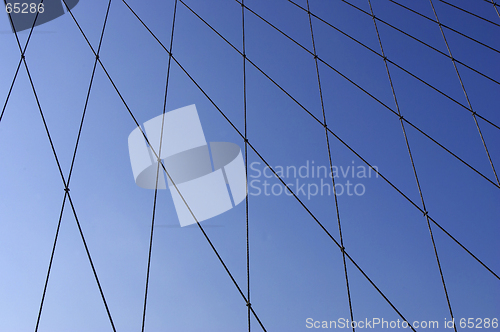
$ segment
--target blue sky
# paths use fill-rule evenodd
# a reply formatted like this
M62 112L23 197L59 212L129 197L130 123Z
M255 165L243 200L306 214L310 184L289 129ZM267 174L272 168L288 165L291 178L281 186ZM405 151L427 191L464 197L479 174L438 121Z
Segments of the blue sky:
M70 186L71 196L117 331L138 331L141 327L154 191L135 186L126 140L136 125L100 66L96 71ZM64 188L25 69L21 68L0 124L0 331L33 331L35 326L64 192ZM268 331L305 331L308 317L318 321L350 318L341 251L294 198L286 195L277 178L256 177L266 164L249 148L247 181L263 191L250 188L249 203L251 304ZM498 237L500 233L499 189L471 112L394 66L388 64L402 116L490 179L486 180L410 126L405 127L429 215L496 273L500 272ZM333 164L339 168L356 167L356 172L335 179L338 185L360 184L365 193L337 196L346 251L410 322L436 320L442 325L450 316L425 216L380 177L362 178L356 176L366 165L333 135L329 136ZM197 226L180 228L169 190L158 193L145 331L247 331L247 311L245 303ZM65 178L68 174L94 62L93 54L69 14L35 28L25 56ZM421 208L422 205L398 116L321 62L319 68L328 127ZM247 62L247 125L249 142L272 167L329 166L324 127L253 66ZM100 58L139 124L162 113L168 55L121 1L112 1ZM66 204L38 331L112 331L71 209ZM244 131L243 94L243 64L241 56L179 2L173 44L174 56L240 132ZM314 57L248 11L245 12L246 56L318 119L323 120ZM497 279L432 223L431 227L455 318L500 318L500 285ZM313 26L318 56L396 112L383 59L313 17ZM451 60L379 21L377 25L387 58L464 105L468 105ZM245 141L176 64L172 62L166 112L195 103L208 141L237 143L243 150ZM241 288L246 292L246 256L245 203L241 203L230 211L201 223ZM311 12L380 53L380 49L372 18L342 1L310 0ZM245 0L246 5L312 52L308 13L286 1ZM374 15L448 54L438 25L386 0L373 0ZM347 262L354 320L399 319L395 312L351 262ZM184 1L238 49L242 48L241 7L236 1ZM499 53L444 28L453 57L496 80L500 81ZM496 49L500 49L499 26L481 20L438 1L433 1L441 22ZM474 111L499 126L498 106L499 84L457 64ZM305 195L298 191L298 196L335 239L339 239L334 197L330 194L307 196L307 190L330 183L332 178L284 177L286 183L304 184ZM167 48L169 44L174 1L131 1L127 2ZM4 104L20 55L6 14L0 17L0 95ZM93 47L97 48L107 5L106 1L81 1L72 11ZM500 171L500 130L478 118L494 166ZM492 5L480 0L452 2L500 25ZM434 18L430 2L400 1L425 15ZM352 4L369 12L368 1L350 0ZM264 180L278 194L264 194ZM29 32L21 32L18 37L23 45ZM261 330L253 317L251 330ZM295 1L304 8L307 1Z

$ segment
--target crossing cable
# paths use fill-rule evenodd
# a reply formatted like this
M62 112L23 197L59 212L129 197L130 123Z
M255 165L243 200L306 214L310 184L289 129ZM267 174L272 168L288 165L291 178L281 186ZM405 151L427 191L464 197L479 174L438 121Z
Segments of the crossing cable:
M426 19L437 24L441 27L444 27L466 38L487 48L491 50L500 54L500 51L493 47L481 42L476 39L465 34L452 28L421 13L398 2L393 0L387 0L397 5Z
M454 317L442 269L431 226L424 199L423 194L417 172L410 146L400 109L395 90L388 64L387 63L380 35L376 21L373 17L375 16L372 5L371 0L368 0L371 14L378 40L381 51L384 56L384 63L389 81L394 101L400 118L400 122L407 149L410 159L416 183L424 212L432 244L441 279L452 321L454 321ZM455 332L456 332L456 326L454 325Z
M414 40L444 56L450 59L452 58L449 55L421 40L378 17L375 17L376 20ZM500 84L499 82L457 59L454 59L456 63L458 63L467 68L484 77L497 84ZM326 24L347 36L365 47L368 49L370 49L355 39L344 33L326 21L313 14L311 14ZM370 13L355 5L345 0L340 0L361 12L371 17ZM466 106L457 101L451 97L436 89L436 91L442 94L465 109L470 111ZM500 129L500 127L487 119L476 113L476 115L482 119L498 129ZM413 76L412 74L407 71L388 59L388 61L397 66L404 71L408 73ZM305 9L291 0L287 0L302 9L305 10ZM432 86L422 81L425 84L432 88ZM377 54L379 53L372 50L372 51ZM415 78L420 79L418 78L414 76Z
M340 244L328 231L324 226L298 197L279 176L247 138L247 143L248 145L266 165L286 188L291 192L294 197L322 229L347 257L356 267L378 292L403 320L407 321L405 318L394 305L376 285L353 259ZM197 87L238 134L243 140L245 137L218 106L178 61L175 56L171 55L173 59L179 67ZM224 266L243 298L245 297L238 285L223 262L215 248L202 228L200 223L197 223L215 252ZM143 21L137 15L128 5L124 0L123 1L141 23L156 40L165 51L168 52L167 48L162 43ZM257 316L255 314L252 307L250 306L252 311L264 330L265 330ZM191 215L196 219L185 200L183 199L184 202L190 211ZM411 329L416 332L412 325L408 323ZM178 1L182 3L186 6L186 4L181 0ZM165 171L170 178L168 173L164 167ZM178 193L180 194L179 190L177 189Z
M219 112L237 132L243 139L244 136L206 93L201 87L172 54L172 59L206 97ZM392 307L404 320L406 320L382 292L351 257L346 253L347 257ZM213 245L199 223L198 225L221 262L237 288L241 296L246 300L245 296L232 276ZM345 250L333 237L298 197L294 194L296 199L321 227L341 250ZM444 232L479 262L500 280L499 277L450 234L435 221L431 218L432 221ZM135 118L128 107L125 101L100 60L100 64L114 88L135 122L140 128ZM162 47L167 53L168 50L148 27L137 15L127 3L123 1L141 23ZM249 141L248 144L249 146L270 169L287 188L286 184L277 174L274 170L257 151ZM380 172L376 171L379 175L419 210L422 212L421 208L417 205L382 175ZM341 143L347 147L367 165L374 169L371 165L334 133L328 129L331 134L338 139ZM299 103L287 92L273 81L270 77L266 76L269 79L302 108L308 112L306 108ZM71 16L84 36L93 53L94 51L92 47L73 15ZM251 308L252 312L263 329L262 324L256 315L253 308ZM169 177L169 175L163 165L163 168ZM143 136L147 139L143 132ZM413 331L415 330L410 325Z
M245 8L249 11L286 37L304 50L341 76L373 99L391 112L399 118L400 117L397 112L370 93L366 90L350 79L328 63L313 53L304 46L278 28L255 12L246 6ZM467 166L485 179L499 189L500 185L496 183L480 172L472 166L452 152L443 145L419 128L407 119L403 117L403 121L404 121L419 132L443 149L465 165ZM241 52L202 18L182 1L182 3L195 15L201 20L235 50L241 55ZM387 61L393 64L429 86L447 96L438 89L433 87L427 83L404 69L385 57ZM260 68L251 61L246 59L262 73L267 76ZM469 108L456 101L460 105L473 114ZM368 49L384 58L384 56L370 48ZM239 0L235 0L238 4ZM500 129L500 127L493 125L496 127ZM448 96L450 99L455 100Z
M441 2L447 5L457 9L475 17L497 26L500 27L500 24L497 23L489 20L481 16L466 10L458 6L448 2L444 0L438 0ZM497 8L495 7L494 7L495 9Z
M22 63L24 55L27 49L29 42L31 38L34 27L39 13L37 9L37 11L27 39L23 49L22 50L20 58L13 78L5 101L4 105L0 114L0 123L2 119L9 99L14 85L17 78L18 73ZM10 13L8 13L9 21L11 24L13 31L15 32L15 26ZM18 38L17 33L15 33L17 44L20 49L20 42ZM5 7L7 5L6 0L4 0ZM43 4L43 0L41 0L39 4Z
M305 205L277 174L274 170L253 146L247 139L248 145L271 170L279 179L292 193L298 201L321 227L334 242L342 251L346 251L335 239ZM244 136L222 111L178 61L173 55L171 55L172 59L205 96L240 136L240 137L244 138ZM244 294L215 248L213 244L208 237L201 224L197 222L199 227L223 266L235 285L243 299L248 303ZM347 252L346 255L349 259L388 303L398 314L402 319L406 321L404 317L376 285L351 257ZM124 3L167 53L167 49L156 36L128 4L126 1L122 0ZM132 117L135 123L139 125L128 106L100 60L99 61L104 72L107 74L108 78L114 87L117 93ZM173 183L178 193L193 217L197 221L195 216L187 203L184 199L177 186ZM81 29L78 23L72 14L70 14L87 41L93 53L95 53L91 45ZM266 331L262 323L256 314L252 306L249 307L263 330ZM159 157L149 143L146 136L139 126L143 136L157 158ZM163 164L162 167L171 181L173 181ZM415 332L415 329L409 324L410 328Z
M327 127L329 133L331 134L359 158L363 162L372 169L394 189L417 209L422 213L426 213L422 209L376 169L357 152L330 129ZM321 121L296 99L247 57L246 60L256 68L260 72L272 83L284 93L301 108L322 126L324 127L324 125ZM498 279L500 280L500 277L476 256L447 231L429 215L429 219L440 229L479 263ZM172 58L177 64L198 88L211 102L238 133L241 133L239 131L225 115L215 104L181 64L177 60L173 55ZM213 31L227 42L234 49L241 54L237 48L236 48L216 30L204 20L195 12L192 12L198 17ZM248 145L253 149L265 164L273 170L251 144ZM162 43L156 37L153 32L149 31L166 52L169 52ZM182 0L179 0L183 5L189 8Z
M52 251L46 276L43 293L39 309L35 331L38 331L39 324L43 308L46 292L48 285L51 270L54 256L58 239L59 232L62 218L62 214L64 209L65 203L69 193L65 191L63 202L61 207L61 211L58 222L56 232L53 243ZM91 91L96 69L97 61L95 59L85 102L84 110L83 111L79 129L75 146L71 164L67 182L67 188L69 188L71 178L74 164L77 152L82 130L85 116ZM99 54L103 38L108 16L110 2L109 2L102 30L97 54Z
M489 0L491 1L485 0L486 1L491 3L492 5L493 3L493 6L496 12L500 19L500 13L497 7L498 6L500 6L493 1L495 0Z
M317 53L311 14L309 0L307 0L307 10L309 22L315 65L321 106L325 131L325 135L328 154L330 169L333 169L333 164L332 160L331 149L327 127L327 122L324 104L323 93L320 74ZM351 321L354 321L351 297L345 251L342 249L342 255L348 302ZM341 248L345 248L344 244L338 203L335 179L332 175L332 183L335 206ZM353 325L352 328L353 332L355 332L355 328Z
M326 229L322 224L307 207L278 175L252 144L248 141L249 146L266 165L286 188L291 192L294 197L338 247L343 251L345 250ZM178 61L172 54L172 58L180 68L205 96L233 128L243 139L245 137L208 95L196 81ZM423 210L396 187L386 178L356 152L339 137L329 129L327 130L359 158L379 175L421 212L423 213ZM346 255L349 259L379 293L404 320L406 320L402 315L376 285L351 257L346 251ZM429 216L429 219L473 257L500 280L500 277L497 275L483 263L466 248L440 225ZM137 16L130 7L129 8L148 31L156 40L165 51L168 52L166 48L144 22ZM285 90L273 81L267 74L263 73L270 80L301 107L308 112L308 110L297 101ZM247 57L247 61L255 66ZM186 4L181 0L179 1L186 6ZM411 325L409 326L415 331ZM319 119L314 118L319 122Z
M64 186L65 196L68 197L75 220L90 263L97 284L112 328L114 332L116 331L102 288L86 242L73 202L71 198L70 190L67 182L64 176L50 132L37 94L36 89L27 64L24 53L18 38L16 29L14 31L18 46L27 75L29 79L30 83L44 127L60 174ZM13 22L10 13L9 14L9 19L13 25ZM39 320L38 316L36 329L38 328ZM59 224L56 233L58 235L59 228ZM61 212L59 222L62 217L62 213ZM44 291L45 294L46 289Z
M497 3L493 0L484 0L482 1L488 2L488 3L493 5L495 7L500 6L500 4Z
M146 281L144 299L144 303L142 321L142 326L141 331L144 332L145 326L146 313L147 303L147 298L149 286L150 269L151 263L152 250L154 231L156 210L158 187L158 182L160 169L161 159L157 159L156 183L155 186L154 199L151 224L148 259ZM174 34L177 10L177 0L175 0L174 5L174 10L173 14L171 32L167 70L164 98L163 105L163 112L158 156L161 156L163 137L164 125L166 109L168 90L170 75L171 61L171 57L173 45Z
M177 191L186 206L197 223L204 236L221 263L226 271L226 272L233 282L238 291L246 303L248 302L240 287L230 272L227 266L211 241L203 228L194 215L186 201L184 199L177 186L171 177L163 164L160 165ZM147 144L155 156L158 161L159 156L149 142L145 134L116 85L106 69L100 58L97 59L103 71L115 90L115 91L129 113L129 114L134 122L140 130ZM146 28L168 54L168 50L152 32L129 5L126 1L122 0L122 1L134 15ZM73 14L70 11L69 13L83 37L89 46L93 54L96 55L96 53L90 42ZM256 319L264 332L266 330L252 306L249 307L253 315ZM174 56L171 55L172 60L186 73L187 73ZM192 81L192 76L188 76Z
M245 27L245 15L244 0L242 0L241 8L242 26L242 48L243 82L243 95L244 117L244 138L245 146L244 144L245 174L245 179L248 179L248 150L247 119L247 99L246 76L246 50ZM246 251L247 285L247 309L248 331L251 332L251 313L250 309L251 305L250 290L250 265L249 220L249 209L248 186L248 181L245 182L246 188L245 204L246 224Z
M459 71L453 58L452 53L445 35L441 24L436 11L433 4L432 0L429 0L434 14L440 30L442 36L449 54L452 60L453 65L459 81L463 92L467 101L469 109L472 111L473 119L479 134L490 164L495 177L498 184L500 185L500 182L489 152L481 130L474 111L473 110L472 106Z

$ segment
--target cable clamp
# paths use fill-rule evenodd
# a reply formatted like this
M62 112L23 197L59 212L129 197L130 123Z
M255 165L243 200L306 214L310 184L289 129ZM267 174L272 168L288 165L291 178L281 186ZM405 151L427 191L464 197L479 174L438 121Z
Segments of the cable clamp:
M476 116L478 114L474 111L472 111L472 116Z
M247 302L246 305L247 307L251 307L251 303L249 302Z
M340 247L341 252L344 253L345 253L345 247Z
M250 143L249 142L247 138L244 138L244 142L246 143Z
M423 213L424 217L428 217L428 211L424 211Z
M99 54L96 54L96 58L95 56L96 60L99 60Z
M22 60L23 59L25 59L25 56L23 52L21 55Z
M399 118L401 121L405 119L404 118L402 115L399 115Z
M67 193L69 193L70 189L67 187L63 190Z

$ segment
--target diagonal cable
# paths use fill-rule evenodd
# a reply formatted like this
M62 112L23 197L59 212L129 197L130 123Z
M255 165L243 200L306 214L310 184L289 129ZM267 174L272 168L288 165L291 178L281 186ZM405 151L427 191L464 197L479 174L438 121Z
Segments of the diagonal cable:
M307 52L348 81L377 102L385 108L392 112L396 116L400 117L397 112L366 90L325 61L310 51L304 46L289 36L281 30L249 8L245 8L293 42ZM480 172L448 149L443 145L427 134L407 119L403 117L403 121L404 121L447 152L481 176L496 187L500 189L500 185L496 183ZM431 85L424 81L414 75L377 52L370 48L369 49L392 64L401 69L425 84L456 102L473 114L473 112L468 108ZM207 25L227 43L240 54L242 53L225 38L214 29L211 26L192 10L188 7L195 15ZM251 63L260 71L265 75L266 75L262 70L255 65L252 61L248 60ZM500 129L496 124L495 126Z
M496 26L500 27L500 24L497 23L487 19L481 16L464 9L458 6L448 2L444 0L438 0L441 2L447 5L457 9L470 15L475 17L492 24Z
M64 205L67 197L69 198L75 219L83 242L97 283L111 324L114 330L115 330L113 321L110 314L96 271L91 258L89 250L87 245L72 201L69 192L69 176L68 178L68 182L65 181L53 142L41 107L31 75L25 59L25 52L33 30L39 12L37 12L30 34L24 48L21 48L15 27L9 14L9 16L15 35L21 55L20 63L23 62L37 103L44 126L61 176L65 187L65 193L59 219L54 242L52 251L47 275L37 320L35 331L38 330L44 299L46 294L47 286L54 255L62 217L62 213L64 209ZM13 84L12 84L2 112L2 117L7 104ZM19 64L16 73L16 78L20 66ZM76 147L75 149L74 157L76 154ZM82 118L82 123L83 125L83 116ZM89 88L89 94L90 92L90 86ZM80 127L80 133L81 131L81 126Z
M79 231L83 243L95 278L106 310L112 327L114 332L116 331L114 325L100 282L87 245L85 239L80 223L77 216L76 211L69 192L70 190L65 179L53 141L39 100L34 83L29 70L22 48L20 47L20 43L18 43L19 49L21 53L22 61L24 65L37 105L47 136L62 180L64 185L65 195L68 197ZM17 33L14 29L15 34L17 40Z
M500 13L497 7L500 6L500 5L497 4L493 1L495 0L484 0L491 3L492 5L493 3L493 6L497 14L497 17L498 15L500 19Z
M148 146L150 147L156 158L158 160L158 155L149 142L145 134L127 104L125 100L100 59L98 57L98 62L124 105L131 116L134 122L140 130ZM204 236L214 252L223 266L231 280L246 303L248 302L244 294L236 281L230 272L227 266L204 230L200 223L197 223ZM94 55L96 55L96 53L90 42L73 14L69 12L72 18ZM195 220L197 220L171 177L163 164L162 163L162 168L165 172L180 196L186 206ZM150 30L125 1L123 1L124 3L139 20L148 30L152 34L151 30ZM266 331L262 323L252 306L251 311L253 315L257 320L263 330ZM154 38L159 42L166 52L169 52L162 43L161 43L153 33ZM171 55L172 59L179 65L179 64L175 57ZM184 70L182 66L179 67Z
M2 119L8 102L14 85L17 78L18 73L22 63L24 55L27 49L29 42L31 39L32 33L39 13L37 9L34 20L24 47L21 52L21 54L14 77L13 77L4 105L0 114L0 123ZM19 49L21 49L21 45L16 31L15 26L10 13L8 13L9 22L11 23L12 28L15 33L16 42L17 42ZM41 0L39 4L43 4L43 0ZM7 5L6 0L4 0L4 4Z
M436 18L436 22L438 23L440 31L451 59L463 92L468 104L470 111L472 111L473 118L484 148L488 159L497 182L500 187L500 182L485 141L483 135L476 117L476 113L474 112L469 98L459 71L453 58L452 53L445 35L442 26L443 26L440 22L436 11L433 4L432 0L429 0L434 14Z
M191 80L200 90L228 122L238 133L243 138L245 137L241 133L199 85L172 54L172 59L176 62L179 67ZM353 260L346 252L346 255L349 259L362 273L386 300L398 313L400 317L404 318L394 306L381 291L356 263ZM198 224L214 251L237 287L242 297L246 300L245 296L229 272L226 265L225 265L210 241L200 224ZM447 232L436 222L430 218L435 224L456 242L486 268L499 279L500 278L475 256L469 251ZM301 201L295 196L294 196L336 244L341 249L340 245L319 221ZM147 26L128 5L125 1L124 2L131 11L162 47L167 53L168 50ZM130 110L110 77L101 61L100 62L101 66L107 75L119 96L136 123L138 124ZM421 208L413 202L379 172L376 173L379 175L418 209L422 212ZM329 128L329 133L336 137L339 141L347 147L354 153L364 162L373 169L373 167L335 134ZM249 141L248 143L249 147L260 157L273 172L277 175L272 168L258 152ZM308 111L290 95L285 90L280 87L280 89L290 97L304 109ZM92 47L84 34L84 36L92 50L94 52ZM76 21L73 17L81 32L83 32ZM282 183L286 186L282 179L278 177ZM254 64L247 59L247 61L253 65ZM255 315L253 308L251 308L253 314ZM271 81L276 84L272 79Z
M340 245L314 216L306 206L301 201L278 175L273 169L250 143L248 142L249 145L254 151L261 159L271 170L278 178L282 183L294 196L297 200L316 221L335 243L344 251L344 249ZM207 98L217 109L244 140L245 137L234 125L206 93L172 55L173 59L186 74ZM368 277L352 259L348 254L347 256L379 292L386 300L396 311L403 318L399 312L378 288ZM146 25L138 18L141 22L146 28L160 44L164 49L164 50L168 52L158 39ZM412 202L418 209L422 211L419 207ZM179 1L186 6L186 4L181 0ZM441 229L443 228L438 225Z
M309 0L307 0L307 10L312 42L316 72L321 106L323 118L323 124L325 128L325 135L330 168L333 169L333 164L332 159L330 142L327 128L327 122L325 110L321 80L316 49L316 46L312 21ZM332 184L338 228L341 248L344 248L344 243L339 209L337 195L335 180L335 176L332 176ZM346 252L342 249L342 253L344 272L348 301L351 322L354 321L352 304L346 259ZM352 328L353 332L355 332L355 328L353 325Z
M243 94L244 128L244 141L245 143L244 148L245 170L245 179L248 179L248 147L247 124L247 103L246 70L246 51L245 28L245 13L244 0L242 0L241 8L242 26L242 48L243 82ZM246 257L247 279L247 311L248 331L251 332L251 314L250 307L251 309L250 286L250 253L249 230L249 208L248 185L248 181L246 181L245 213L246 215Z
M368 166L372 169L394 189L417 209L422 213L426 212L423 210L383 175L377 170L366 160L350 146L345 142L329 128L327 127L329 134L333 135L338 140ZM282 87L277 83L268 75L256 65L246 56L246 60L258 70L269 80L309 115L320 124L324 126L320 119L319 119ZM498 279L500 280L500 277L476 256L447 231L429 215L430 220L464 250L479 263ZM198 88L211 102L215 106L215 104L181 64L177 60L173 55L172 58L177 64ZM237 51L240 52L233 45L205 21L194 12L203 22ZM244 137L221 110L216 107L221 114L240 135L240 136ZM167 53L168 51L162 43L158 39L153 32L147 29ZM249 145L258 155L268 167L270 167L262 156L258 154L256 149L249 143ZM187 6L182 0L178 0L186 6Z
M38 331L41 316L49 280L54 256L58 239L59 231L61 223L62 217L62 211L63 211L66 199L68 196L68 192L65 192L60 215L53 244L51 255L47 272L41 301L39 309L35 331ZM78 133L71 164L67 182L67 189L69 187L77 152L80 140L87 108L92 86L94 79L97 62L97 58L94 63L86 98ZM104 22L99 42L98 53L99 53L101 47L105 29L109 12L110 3L109 1Z
M500 6L500 4L497 3L493 0L482 0L488 3L493 5L495 8Z
M327 234L342 251L345 251L335 239L305 205L276 173L260 154L249 141L248 145L271 170L279 179L292 193L296 199L306 210ZM240 136L244 139L244 136L199 85L178 61L173 55L171 55L172 59L179 67L198 88ZM196 223L202 232L223 266L237 288L240 294L247 303L246 298L242 291L207 235L200 223ZM346 257L350 260L365 277L379 293L398 314L402 319L406 320L404 317L390 301L385 295L351 257L346 252ZM124 1L123 1L131 11L162 47L167 53L168 50L141 19L137 15L129 5ZM107 74L110 81L115 88L115 90L124 103L125 106L136 123L137 123L131 112L116 86L109 75ZM175 183L173 183L181 198L195 220L197 220L195 216L182 196ZM250 305L250 309L264 331L265 329L253 308ZM171 181L172 180L168 172L162 164L163 169ZM147 140L147 136L140 129L149 146L152 147ZM73 19L83 34L83 32L72 14ZM103 64L100 62L105 73L107 73ZM94 52L87 38L85 37L93 52ZM152 151L155 155L158 159L158 157L153 148ZM411 325L412 330L416 332Z
M378 17L375 17L376 20L399 32L423 45L444 56L451 59L450 55L445 53L416 37L404 31L382 19ZM321 18L314 14L312 15L331 27L342 33L356 42L380 56L380 54L361 43L355 39ZM477 70L461 61L457 59L454 59L456 63L458 63L467 68L484 77L497 84L500 84L499 82L485 74ZM340 0L361 12L371 17L370 13L355 5L345 0ZM467 107L451 97L436 89L436 91L442 94L446 97L465 109L470 111ZM478 114L476 115L498 129L500 129L500 126L494 123ZM397 66L404 71L413 76L414 75L400 67L388 59L388 61ZM302 9L305 10L305 9L291 0L288 1ZM430 84L429 87L433 88ZM427 85L424 81L423 83ZM415 78L420 79L418 78L414 76Z
M447 29L456 33L468 39L489 49L500 54L500 51L495 48L484 43L479 41L478 40L452 28L446 25L427 16L396 1L392 0L387 0L415 14L437 24L441 27L447 28Z
M157 198L159 173L160 169L161 160L157 158L157 163L156 182L155 187L153 208L150 235L149 249L148 258L147 271L145 291L144 298L144 303L142 321L142 326L141 331L144 332L145 326L146 313L147 303L147 298L149 286L150 271L152 251L153 240ZM170 43L165 88L163 107L163 113L159 147L158 155L161 156L162 147L163 139L164 121L166 109L168 90L170 76L171 58L173 43L175 26L177 10L177 0L175 0L174 4L174 8L171 31Z
M400 122L404 138L411 164L419 194L424 212L435 256L441 278L442 283L452 321L454 317L443 273L432 230L424 199L423 194L417 172L410 146L406 131L402 117L394 86L388 65L385 56L385 54L376 21L373 17L375 16L372 6L371 0L367 0L369 5L377 37L381 51L384 56L384 63L389 81L394 101L400 118ZM456 332L456 326L454 325L455 332Z

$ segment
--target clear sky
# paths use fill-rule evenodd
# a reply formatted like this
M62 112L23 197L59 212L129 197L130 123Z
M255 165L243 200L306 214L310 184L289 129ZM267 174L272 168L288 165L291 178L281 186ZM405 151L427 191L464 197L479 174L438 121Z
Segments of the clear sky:
M258 14L313 53L308 12L285 0L246 0L245 21L246 63L247 129L249 142L275 170L283 169L282 179L310 211L289 195L253 149L247 149L251 304L267 331L308 331L315 321L351 320L341 251L311 215L336 239L340 241L331 177L323 171L330 168L314 57L254 14ZM439 321L439 329L419 328L415 330L442 331L450 312L416 181L383 58L318 19L326 21L380 54L380 45L371 15L368 0L348 0L359 9L339 0L309 0L313 27L327 126L333 133L329 137L345 250L409 322ZM498 275L500 271L500 189L438 24L387 0L371 0L400 112L406 121L404 125L428 215ZM135 185L126 140L136 125L101 66L97 65L69 188L72 201L117 331L141 331L154 192ZM0 331L31 331L35 329L65 188L23 63L0 123ZM158 192L145 331L248 331L246 304L197 225L180 227L169 190ZM70 168L95 57L71 16L67 14L35 28L26 52L26 61L65 179ZM483 20L438 0L432 0L441 23L479 41L484 45L442 27L464 86L494 166L500 173L500 83L500 19L492 4L482 0L450 0L453 4L491 21ZM121 0L112 2L99 57L127 105L140 124L162 113L169 56ZM70 206L66 201L38 331L113 331ZM240 132L244 133L243 57L182 4L178 2L172 54ZM500 319L500 281L432 222L431 227L454 319ZM195 103L207 141L237 143L243 151L246 142L178 65L172 62L166 112ZM201 224L246 297L247 289L246 241L246 211L244 203ZM347 267L354 321L402 320L349 259ZM241 52L242 44L241 4L230 0L183 1ZM129 1L129 5L168 49L175 1ZM3 108L21 55L5 13L0 16L0 100ZM97 50L108 1L82 0L72 11L92 46ZM402 4L435 20L430 1L398 0ZM373 166L409 199L368 168L360 157ZM432 46L435 50L390 27L387 23ZM461 159L463 163L425 136L422 131ZM258 323L251 318L251 331L262 331ZM23 46L30 31L17 34ZM296 4L306 9L307 0L295 0Z

